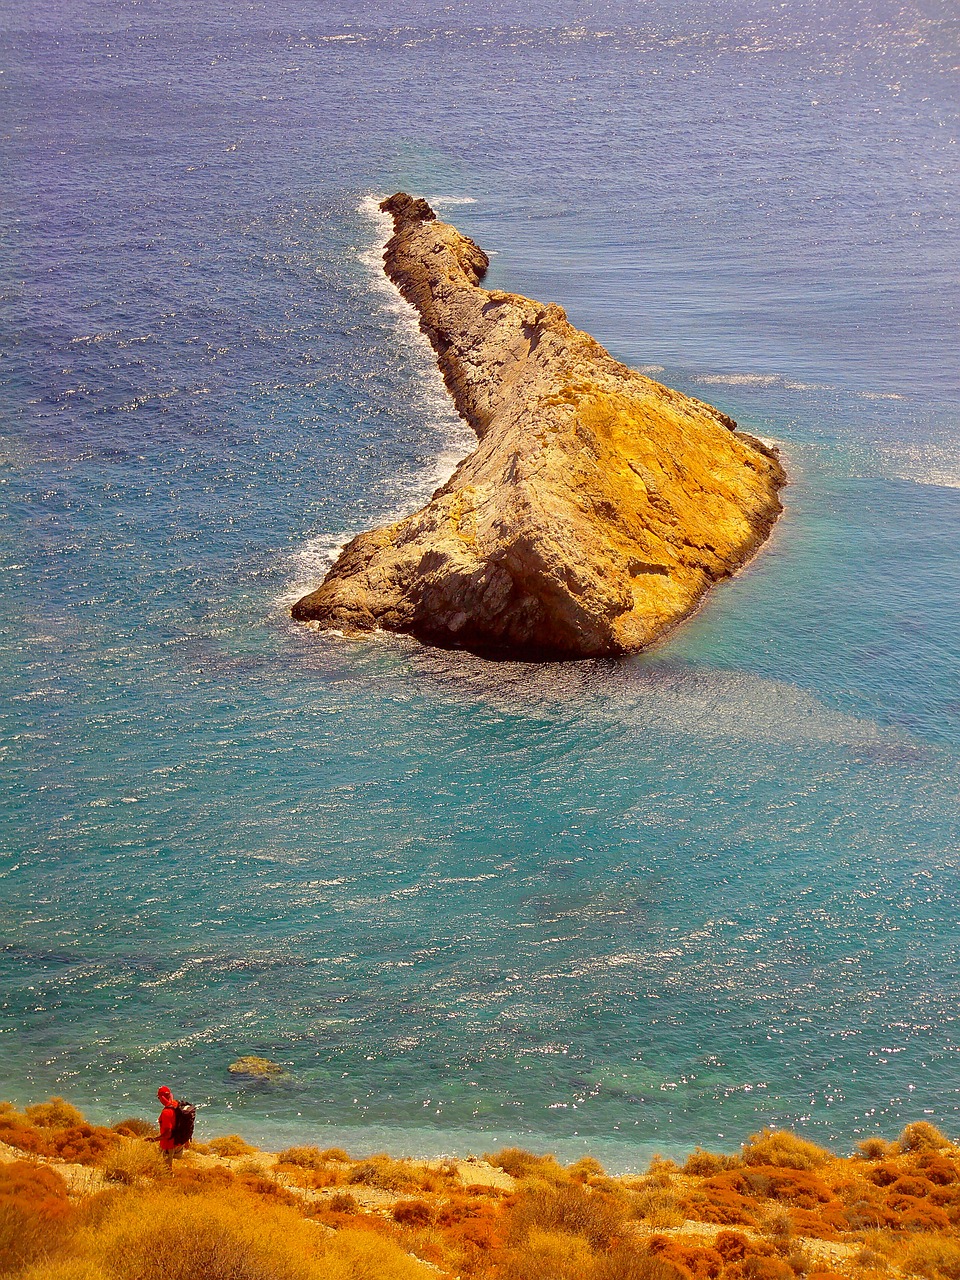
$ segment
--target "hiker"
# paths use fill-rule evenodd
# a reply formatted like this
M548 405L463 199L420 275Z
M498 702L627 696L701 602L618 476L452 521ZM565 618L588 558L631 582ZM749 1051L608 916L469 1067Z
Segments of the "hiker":
M163 1108L159 1117L159 1146L164 1156L168 1169L172 1172L172 1161L181 1155L191 1136L182 1134L183 1125L178 1123L178 1109L181 1105L173 1096L168 1086L161 1086L158 1090L157 1095Z

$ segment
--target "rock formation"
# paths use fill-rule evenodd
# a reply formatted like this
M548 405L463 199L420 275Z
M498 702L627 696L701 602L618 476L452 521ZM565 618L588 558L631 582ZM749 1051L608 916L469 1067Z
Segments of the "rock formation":
M569 324L562 308L479 286L489 262L479 246L439 220L426 202L398 193L380 206L394 217L394 232L383 255L388 276L417 310L457 409L478 435L479 445L424 508L393 525L361 534L346 547L320 587L296 603L292 616L351 634L378 629L412 634L425 643L468 649L485 656L543 660L621 654L641 650L691 612L709 586L736 570L759 548L781 510L777 492L786 479L774 451L738 429L727 415L619 364L592 338Z

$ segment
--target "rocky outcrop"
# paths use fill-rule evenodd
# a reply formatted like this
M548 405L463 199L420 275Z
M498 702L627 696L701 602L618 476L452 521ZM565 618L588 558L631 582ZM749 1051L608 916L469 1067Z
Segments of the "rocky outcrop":
M359 535L344 549L322 585L294 605L293 617L349 633L381 629L412 634L426 643L465 648L486 656L544 660L620 654L641 650L691 612L709 587L741 566L763 542L782 508L777 495L786 478L774 451L742 431L725 414L619 364L593 338L569 325L562 308L479 286L489 261L477 245L437 218L427 203L398 193L380 206L393 216L395 228L384 255L387 274L418 312L458 411L476 432L480 444L422 510L392 525Z

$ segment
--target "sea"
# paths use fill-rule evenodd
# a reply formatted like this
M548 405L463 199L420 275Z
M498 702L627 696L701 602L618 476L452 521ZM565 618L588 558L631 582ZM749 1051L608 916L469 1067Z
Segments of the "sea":
M763 1126L785 1126L842 1151L918 1119L960 1133L960 12L949 0L44 0L7 0L0 12L2 599L0 625L0 1096L21 1104L63 1094L99 1123L155 1114L158 1084L200 1105L199 1136L234 1132L274 1150L294 1142L422 1155L480 1153L511 1143L573 1159L588 1151L619 1173L702 1146L729 1151ZM491 254L488 285L556 303L621 360L714 405L780 449L790 477L783 516L761 554L660 645L625 660L514 665L382 635L352 640L292 623L288 613L351 536L417 509L471 447L411 313L382 275L383 197L398 189L422 196ZM259 1082L228 1070L244 1054L271 1058L283 1073Z

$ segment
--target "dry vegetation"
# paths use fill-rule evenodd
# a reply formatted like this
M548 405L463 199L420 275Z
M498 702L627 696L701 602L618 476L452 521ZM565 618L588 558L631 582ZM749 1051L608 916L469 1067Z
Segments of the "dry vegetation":
M343 1150L301 1146L273 1155L257 1151L235 1134L198 1145L168 1173L145 1121L128 1118L112 1128L90 1125L70 1104L56 1098L21 1112L0 1103L0 1275L23 1280L420 1280L438 1276L468 1280L872 1280L960 1280L960 1149L927 1123L909 1125L896 1143L871 1137L847 1159L787 1132L766 1130L750 1139L736 1156L696 1150L682 1167L656 1159L643 1177L612 1178L591 1158L567 1166L513 1147L477 1160L415 1162L378 1155L352 1160Z

